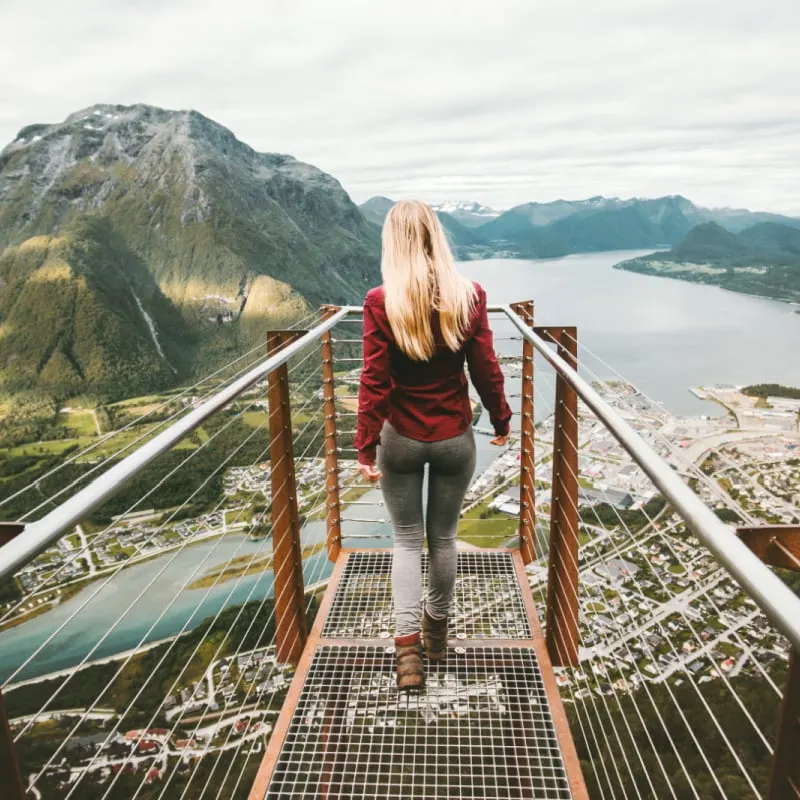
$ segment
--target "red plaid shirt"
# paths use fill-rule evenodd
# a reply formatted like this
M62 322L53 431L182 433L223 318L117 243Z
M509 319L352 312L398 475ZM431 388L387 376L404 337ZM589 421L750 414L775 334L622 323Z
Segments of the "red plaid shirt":
M512 413L504 394L504 378L494 350L492 332L488 322L486 293L476 282L478 297L468 327L468 333L460 350L453 353L444 343L437 313L433 312L431 323L437 350L429 361L421 362L410 359L397 347L386 313L382 286L369 291L364 302L364 366L360 382L358 423L355 441L359 463L374 464L382 427L386 419L403 436L419 441L435 442L461 435L470 427L473 416L464 366L466 362L473 383L498 435L508 435Z

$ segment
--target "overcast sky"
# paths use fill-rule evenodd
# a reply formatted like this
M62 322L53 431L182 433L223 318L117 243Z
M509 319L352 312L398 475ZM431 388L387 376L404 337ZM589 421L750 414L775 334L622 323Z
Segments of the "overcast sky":
M170 108L194 108L223 124L256 149L290 153L335 175L358 203L372 195L475 200L502 208L526 201L606 195L645 196L680 193L705 206L732 205L800 214L800 2L796 0L363 0L41 0L0 0L0 138L4 146L24 124L59 121L74 111L98 102L147 103Z

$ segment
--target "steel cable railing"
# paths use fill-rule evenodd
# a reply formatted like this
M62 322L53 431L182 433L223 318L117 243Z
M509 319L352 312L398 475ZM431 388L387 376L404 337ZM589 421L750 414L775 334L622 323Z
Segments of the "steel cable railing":
M226 634L222 639L219 645L210 660L212 665L221 657L222 650L234 626L247 606L256 590L259 582L257 581L253 586L244 602L239 607L239 611L234 619L231 623ZM172 686L166 691L166 696L172 695L185 673L189 665L198 653L200 648L204 644L201 640L197 645L193 653L189 657L181 671L174 680ZM214 627L220 616L227 606L227 602L232 596L246 574L246 569L228 593L228 597L211 621L211 627ZM247 629L243 635L242 642L246 639L252 628L259 616L265 605L268 595L265 593L263 598ZM275 612L275 604L279 598L274 598L273 608L264 625L264 631L268 630L270 623ZM181 722L185 712L185 708L178 716L171 730L170 736L174 735L175 731ZM200 726L208 711L208 705L201 715L201 720L197 723L194 734L189 736L190 739L195 738L197 730ZM151 728L155 721L160 709L156 709L150 720L145 726L145 730ZM105 797L113 788L114 782L113 780L104 794ZM298 458L302 459L305 458L308 450L311 446L310 444L305 452ZM239 649L238 648L229 656L234 657L238 656ZM254 553L248 566L251 567L256 556ZM166 782L162 794L168 788L170 777ZM318 457L323 445L318 449L316 458ZM67 798L76 790L74 786ZM258 649L260 643L260 639L255 648ZM246 698L242 705L246 705ZM281 510L281 515L285 512ZM138 795L138 791L134 798ZM131 703L135 702L136 698Z
M576 717L579 723L584 742L588 742L584 721L585 717L592 732L592 741L597 752L603 752L593 728L592 717L596 717L602 723L602 719L598 713L594 693L601 687L600 678L593 670L581 672L588 687L588 675L595 674L595 690L589 689L589 696L592 700L594 714L589 711L585 696L580 693L571 692L570 697L577 712ZM640 747L634 737L620 701L619 696L615 689L613 696L621 715L630 743L630 749L636 756L642 768L642 774L645 781L649 786L654 796L658 796L653 785L649 772L645 766ZM622 744L614 719L606 703L605 710L608 718L615 732L615 738L620 748L621 758L625 763L628 769L628 773L633 780L633 773L627 758L628 747ZM604 770L606 783L612 796L617 796L621 790L625 794L625 785L620 781L615 785L611 782L604 759L599 759L600 763ZM658 765L662 773L667 779L667 784L673 797L676 795L657 750L653 747ZM652 704L657 716L668 739L672 741L671 736L660 715L657 706ZM596 763L592 760L591 766L594 771L600 793L604 795L603 784L599 779ZM538 371L534 392L541 394L539 387L543 372ZM579 540L578 531L570 530L569 533L577 544ZM611 672L601 657L602 671L606 675ZM674 749L684 773L688 776L677 749ZM638 717L641 722L642 718L637 704L633 704ZM632 785L638 790L641 781L632 780ZM652 747L652 737L646 727L645 732ZM605 703L606 693L601 690L598 694ZM570 640L569 644L577 649L578 642ZM564 635L564 629L558 631L558 635ZM567 629L566 634L572 636L573 632ZM579 587L572 585L573 591L577 591ZM554 600L559 603L557 595ZM554 391L550 396L556 396ZM542 405L539 400L537 406ZM542 601L546 600L542 595ZM579 565L575 564L576 570Z
M133 650L126 660L121 664L116 673L110 680L107 686L98 694L97 698L93 704L91 704L87 710L88 713L93 709L95 704L101 699L104 694L110 687L114 680L119 676L130 661L133 656ZM177 592L172 600L151 625L140 641L139 646L141 646L171 607L177 597ZM185 582L179 591L184 590L191 584L197 574L207 562L215 550L212 549ZM155 581L156 578L153 578L150 583L140 594L123 614L123 618L133 607ZM194 613L186 621L177 636L179 636L186 631L194 617ZM239 546L229 560L227 565L229 566L236 557L244 542L244 538ZM206 597L208 597L217 584L219 579L219 577L206 592ZM89 652L85 658L83 664L89 658L99 645L99 643ZM229 594L228 600L230 598L242 579L240 578ZM254 460L253 466L264 457L264 451ZM256 428L246 441L248 441L256 435L256 433L262 428ZM215 618L215 621L227 604L227 599L226 602L222 605ZM172 647L169 647L162 657L162 661L167 657ZM20 738L27 730L27 726L18 734L17 738ZM250 566L258 554L257 550L251 558ZM220 577L224 574L225 568L224 566L219 572ZM53 699L58 692L57 692L48 699L48 702ZM80 721L72 732L73 734L75 732L80 724ZM39 715L46 709L46 705L40 710ZM56 751L51 758L52 759L61 751ZM142 691L147 684L146 680L142 687ZM198 608L202 606L203 600L198 604ZM172 644L176 643L178 638L174 638ZM124 712L120 719L120 722L125 716ZM132 703L140 696L137 694ZM169 565L165 565L162 571ZM225 465L224 464L219 466L220 468ZM134 651L139 648L138 647L133 649ZM66 685L66 680L62 687ZM231 456L235 454L236 450Z
M343 308L297 340L239 378L187 415L138 449L44 517L34 522L0 551L0 581L5 579L55 541L88 513L118 491L129 480L160 455L167 451L214 413L311 344L349 313L349 308Z
M681 516L697 538L706 545L760 607L777 628L790 640L796 649L800 649L800 599L752 553L714 513L700 501L692 491L653 451L618 413L576 372L558 354L551 352L543 340L511 310L507 309L509 317L525 338L532 342L537 351L549 362L629 453Z
M765 785L764 768L758 768L759 758L754 752L754 743L758 742L763 748L760 760L768 772L769 761L773 750L771 743L771 728L774 721L776 708L768 703L766 715L763 708L752 705L755 701L749 695L745 698L740 696L736 688L723 670L718 667L710 658L711 644L704 645L695 626L695 621L702 618L689 615L691 610L696 615L697 610L687 608L685 612L679 607L679 613L674 616L681 620L690 633L689 637L697 647L696 654L686 661L692 661L693 667L699 667L699 661L693 661L699 656L704 659L708 656L712 675L720 678L725 690L729 692L735 704L741 711L744 724L750 726L750 730L755 733L755 737L745 737L746 745L742 741L741 736L735 740L730 740L726 734L729 726L716 720L715 715L703 698L698 694L700 701L700 706L707 709L709 717L713 719L714 728L726 746L733 765L738 768L745 780L752 794L747 796L760 796L760 791L755 784ZM641 540L636 540L633 532L621 515L614 507L613 503L605 490L605 486L601 485L598 492L595 486L595 491L606 504L616 518L613 523L607 519L601 520L597 515L596 509L592 506L591 511L599 524L599 528L611 526L614 530L624 531L627 535L628 542L623 548L622 541L618 535L607 537L611 551L605 554L605 547L597 547L602 562L607 565L609 560L624 564L624 558L631 557L624 550L635 551L637 544L642 544ZM677 569L688 575L691 567L691 561L681 557L681 553L686 551L687 545L679 539L675 539L668 525L662 532L652 533L661 526L657 523L658 519L664 520L663 515L652 515L646 505L640 512L646 521L645 530L652 531L639 538L647 539L655 536L659 537L662 543L661 548L674 563ZM755 648L747 644L738 629L742 624L733 624L725 633L723 638L732 644L740 647L741 656L734 670L739 670L743 664L751 664L757 678L764 681L777 696L781 694L772 677L756 657ZM718 569L719 578L714 577L713 583L706 583L702 595L707 602L708 612L719 616L720 610L711 592L721 579L730 583L725 574L724 570ZM655 677L641 675L637 661L641 656L629 659L639 674L640 680L639 686L644 688L646 692L650 695L649 680L654 684L662 683L670 690L670 686L666 680L666 671L663 678L659 674ZM580 540L574 531L573 540L576 553L581 552L581 575L584 575L587 565L583 554L591 549L592 544L591 540L585 542L583 535ZM717 774L720 765L712 755L711 758L705 757L707 770L711 779L716 785L722 796L726 796L725 792L719 784ZM665 600L680 597L681 588L672 589L659 575L655 575L654 582L663 591ZM594 432L599 426L597 420L590 414L584 413L580 415L583 423L586 418L592 418L594 427L590 433L588 428L582 432L581 439L584 443L594 438ZM585 614L585 604L581 604L581 630L591 630L591 635L597 638L598 630L598 625L591 626ZM568 504L572 507L575 519L581 519L581 529L587 532L586 517L578 512L576 496L574 504L570 495ZM687 670L685 663L678 683L689 683L696 691L695 679L691 671ZM620 645L624 647L629 656L633 655L628 647L627 638L623 636L618 640L616 648L608 647L606 651L612 656L615 650L620 651ZM567 462L566 466L576 486L582 477L573 472L571 467ZM645 416L642 425L647 428L649 433L658 434L651 423ZM547 381L544 373L538 369L536 389L540 389L542 380ZM603 662L603 649L595 647L595 661ZM616 693L616 685L608 681L605 687L612 689ZM567 408L567 413L576 424L579 420L574 417L571 410ZM694 732L690 724L685 723L685 727L691 736ZM743 618L746 623L753 618L752 614L745 614ZM638 582L635 573L626 585ZM742 759L736 751L736 746L744 750ZM627 610L625 596L622 594L623 610ZM582 453L580 459L581 465L588 456ZM590 371L584 362L581 366L582 371ZM724 668L729 668L733 661L729 658ZM602 674L610 674L606 664ZM756 765L756 774L751 773L753 763ZM743 758L746 754L748 760L747 764L743 764ZM640 589L639 598L648 599L642 594ZM602 383L596 374L592 373L593 377ZM551 598L547 601L543 598L542 602L554 602ZM592 672L576 673L583 676ZM669 442L663 437L668 450ZM554 600L557 604L559 599L555 594ZM785 648L781 654L785 661ZM679 655L673 649L672 656ZM679 711L681 707L672 701ZM685 741L685 733L679 738ZM596 768L596 764L592 762L591 767ZM641 643L647 647L645 639ZM579 588L573 584L573 590ZM574 693L570 691L569 696L572 697ZM765 655L772 655L768 650ZM696 714L693 722L697 723ZM625 757L617 754L616 758ZM717 707L716 714L721 713ZM675 528L675 524L671 524L671 528ZM742 796L735 792L734 796ZM539 585L535 580L534 586ZM685 696L682 701L687 702ZM729 716L726 710L725 717ZM583 730L584 738L587 736ZM699 750L704 750L700 745ZM659 752L655 751L656 757ZM652 663L656 663L654 658Z
M643 428L663 443L671 454L676 455L681 461L686 462L676 450L671 441L664 435L662 431L649 422L646 416L642 415L640 419ZM758 661L754 659L754 663L760 671L762 676L780 697L781 691ZM664 533L662 539L670 550L672 557L686 570L686 565L680 564L680 557L674 546L670 544L671 537ZM584 361L581 367L590 374L592 378L606 390L610 388ZM614 374L624 381L627 386L630 382L587 348L583 348L586 352L599 361L602 366L613 370ZM712 595L708 595L708 599L717 614L721 613ZM637 396L645 397L652 406L657 407L656 403L646 395L637 389ZM648 522L652 526L654 521L647 516L646 509L642 509L642 513L647 517ZM744 644L736 631L732 633L743 646Z
M752 725L757 736L761 739L768 751L772 754L772 747L766 736L745 707L742 701L731 686L723 672L721 679ZM635 544L635 537L604 489L600 489L601 493L617 518L621 527L626 533L632 544ZM694 639L703 648L703 641L690 618L684 610L677 611L690 631ZM653 574L664 592L674 598L678 596L671 592L665 583L662 576L657 570ZM687 566L683 564L677 554L672 552L680 568L688 574ZM648 515L646 509L642 509L642 513L647 520L648 525L653 526L653 521ZM613 546L619 549L619 543L612 538ZM592 509L599 522L600 520L595 509ZM578 476L573 474L574 479L578 481ZM574 502L572 498L568 498L570 503ZM567 464L567 469L571 471L571 467ZM566 412L571 415L571 410ZM633 581L637 582L634 575ZM777 689L773 682L773 687Z
M195 497L209 482L236 454L243 447L258 434L269 421L268 419L255 429L251 433L227 458L223 463L219 464L193 492L190 496L174 509L165 518L152 535L151 541L155 539L169 524L191 499ZM191 459L197 456L201 450L236 422L234 417L215 432L200 448L191 452L189 456L161 479L158 485L152 488L144 495L139 497L134 504L125 511L123 516L130 514L139 504L157 489L159 485L176 473ZM62 631L110 582L123 569L121 564L94 593L85 599L83 603L51 636L39 645L28 661L36 657L52 639L56 635ZM178 550L171 559L170 564L192 541L186 538L182 543ZM7 684L26 666L27 661L6 680ZM99 535L102 536L110 531L110 526ZM218 511L223 499L211 513Z
M690 725L686 723L685 727L690 737L694 737L695 743L709 771L710 776L716 781L716 774L700 743ZM735 750L725 736L716 719L716 718L710 708L706 704L706 708L709 713L709 715L713 720L719 732L723 737L735 761L738 761L738 756ZM616 552L612 553L618 561L624 558L622 552L618 549L619 547L618 543L614 541L612 536L612 542L614 542L614 547L616 548ZM756 793L756 797L758 794L747 771L739 761L740 767L747 780L751 783L751 787ZM630 536L630 529L620 515L618 521L620 527L628 531ZM627 605L628 601L626 599L624 594L620 593L620 598L622 599L623 607L628 611ZM602 527L604 523L597 514L596 510L592 507L592 511L594 512L598 522ZM640 677L642 681L642 685L646 687L647 685L647 679L639 672ZM622 643L626 648L631 658L633 655L627 647L627 643L624 637ZM598 654L595 647L595 658L598 658L602 662L603 660L602 653ZM608 505L613 508L607 495L601 489L601 494L604 494ZM616 698L616 690L614 684L609 682L608 685L614 690L614 694ZM611 671L605 665L603 671L606 674L610 674ZM680 711L680 707L673 697L673 701L677 710ZM706 703L698 691L698 696L703 704ZM638 746L636 742L632 742L633 749L638 749ZM753 723L758 734L763 736L757 726ZM764 742L770 752L771 752L771 748L765 739ZM727 796L720 785L719 788L723 796ZM577 532L570 532L574 533L576 544L578 540ZM576 517L578 516L577 511L578 511L577 507L573 507ZM635 700L635 696L632 692L629 696L633 700ZM624 748L620 747L620 751L623 755L624 759ZM607 649L612 653L614 649L612 646ZM593 630L597 631L599 626L594 626ZM609 564L604 558L603 561L605 565ZM694 686L694 680L693 682L690 677L690 683ZM659 795L654 792L653 796L658 797ZM542 374L540 371L539 377L541 380ZM633 776L631 776L634 784L635 786L635 780L633 780ZM635 583L636 581L635 575L633 579ZM623 714L623 720L627 719ZM569 502L572 503L572 499L570 498ZM584 670L584 675L586 674L586 670ZM738 700L738 695L736 695L736 699ZM752 723L752 718L750 718L750 719Z

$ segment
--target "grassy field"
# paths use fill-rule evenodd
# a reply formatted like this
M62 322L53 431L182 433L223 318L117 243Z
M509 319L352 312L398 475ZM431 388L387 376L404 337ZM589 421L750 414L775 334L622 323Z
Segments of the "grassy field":
M504 545L506 541L517 533L519 523L517 518L510 517L505 514L496 512L489 509L490 499L470 510L460 521L458 538L481 547L495 547ZM485 517L481 518L482 513Z
M85 437L91 437L97 435L97 428L93 412L85 409L73 409L68 412L59 413L59 421L61 425L69 430L74 431L80 436Z
M130 398L110 405L111 408L122 408L132 413L136 413L136 409L148 406L156 406L170 399L170 395L147 395L134 398Z
M242 413L241 418L244 423L253 428L263 427L267 430L269 424L268 413L266 409L252 409ZM295 430L304 425L311 420L312 416L306 413L301 412L292 414L292 424Z
M248 508L228 510L224 512L226 525L238 525L250 522L252 519L253 514L252 509L248 507Z

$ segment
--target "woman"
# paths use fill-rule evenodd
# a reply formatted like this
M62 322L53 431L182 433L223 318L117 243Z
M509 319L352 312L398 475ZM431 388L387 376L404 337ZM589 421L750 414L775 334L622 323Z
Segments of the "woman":
M385 219L382 236L382 286L368 292L364 305L364 365L360 387L356 445L361 473L371 482L382 478L382 493L392 521L395 546L392 576L396 623L397 686L401 689L420 689L424 686L421 634L428 659L441 660L446 656L447 624L457 567L456 536L461 506L475 468L475 444L471 427L472 411L464 365L466 360L472 380L490 416L496 436L491 444L506 445L512 413L504 395L504 380L495 355L484 289L458 275L440 222L430 206L416 200L395 203ZM427 603L421 613L421 552L426 528L430 560ZM425 464L429 465L427 512L423 519L423 480Z

